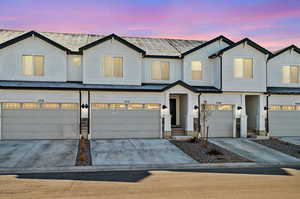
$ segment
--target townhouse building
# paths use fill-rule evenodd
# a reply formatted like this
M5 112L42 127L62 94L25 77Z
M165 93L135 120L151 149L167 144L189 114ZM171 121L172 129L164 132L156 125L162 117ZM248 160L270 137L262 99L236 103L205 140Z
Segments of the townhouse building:
M300 85L299 81L300 49L293 45L276 52L271 52L247 38L235 43L222 35L209 41L156 38L122 37L114 34L104 35L79 34L8 30L2 29L0 33L0 139L79 139L82 132L83 120L88 121L87 130L90 139L131 138L169 138L175 135L197 135L199 111L204 103L210 111L209 121L209 137L246 137L252 135L289 136L300 136Z

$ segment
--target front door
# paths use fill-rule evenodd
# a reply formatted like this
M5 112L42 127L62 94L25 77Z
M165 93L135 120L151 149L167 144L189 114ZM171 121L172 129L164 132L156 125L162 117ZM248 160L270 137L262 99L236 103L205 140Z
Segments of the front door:
M176 116L177 118L176 113L176 99L170 99L170 109L171 121L171 125L174 126L176 125Z

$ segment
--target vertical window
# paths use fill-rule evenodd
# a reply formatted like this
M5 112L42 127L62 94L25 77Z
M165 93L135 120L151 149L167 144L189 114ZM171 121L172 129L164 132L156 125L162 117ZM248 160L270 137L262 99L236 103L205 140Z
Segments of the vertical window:
M202 80L203 78L203 76L202 65L200 61L192 61L191 63L192 79L193 80Z
M104 56L103 64L104 76L105 77L123 77L123 59L122 57L118 57Z
M77 56L75 56L71 58L71 66L80 67L81 65L81 57Z
M44 56L35 56L23 55L22 58L22 67L23 75L30 76L43 76L44 74Z
M151 79L154 80L169 80L169 62L153 62L151 66Z
M237 78L241 78L252 79L253 77L253 59L249 58L237 58L235 59L234 60L234 77Z
M285 83L298 83L299 81L299 70L298 66L283 66L282 69L282 82Z

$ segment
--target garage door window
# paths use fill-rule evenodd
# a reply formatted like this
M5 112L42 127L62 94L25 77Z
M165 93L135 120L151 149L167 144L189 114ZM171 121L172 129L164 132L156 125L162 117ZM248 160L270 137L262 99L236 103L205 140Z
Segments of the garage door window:
M113 109L125 109L125 104L110 104L110 108Z
M296 110L299 111L300 111L300 106L296 106Z
M273 111L297 111L295 110L299 111L300 110L300 106L290 105L273 105L269 106L269 109Z
M220 111L233 110L233 105L219 105L211 104L207 104L206 106L206 110L210 110L213 111L218 110Z
M273 111L280 111L281 110L281 106L279 105L273 105L269 106L269 109Z
M92 108L95 109L108 109L109 108L109 104L92 104Z
M23 103L23 109L37 109L41 106L38 106L41 104L33 103Z
M218 110L233 110L233 106L231 105L218 105Z
M61 109L70 110L74 110L78 108L78 105L76 104L67 104L63 103L65 104L61 104Z
M59 109L59 104L51 103L44 103L46 104L42 104L42 108L45 109Z
M21 107L21 103L3 103L3 108L6 109L20 109Z
M160 105L158 104L145 104L145 108L148 109L155 110L159 110L160 109Z
M128 109L130 110L134 110L143 109L144 107L144 105L142 104L128 104Z
M289 105L283 105L282 108L283 111L290 111L295 110L295 106Z

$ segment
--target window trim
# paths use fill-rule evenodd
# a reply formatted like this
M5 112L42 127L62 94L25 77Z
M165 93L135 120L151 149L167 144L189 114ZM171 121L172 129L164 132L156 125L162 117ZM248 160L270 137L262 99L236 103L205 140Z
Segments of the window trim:
M152 81L170 81L171 77L170 79L170 71L171 67L170 67L171 65L169 61L152 61L150 65L150 77ZM154 79L153 76L153 67L155 63L160 63L160 69L159 74L160 72L160 79ZM161 63L167 63L168 65L168 79L164 79L161 77L163 77L162 73L163 75L162 70L163 72Z
M22 73L23 76L34 77L44 77L45 75L45 56L43 55L39 55L27 54L23 54L21 57ZM33 67L33 74L31 75L26 75L24 72L24 66L23 57L27 57L25 56L29 56L33 58L33 63L32 61ZM36 68L35 64L34 57L41 57L43 58L42 62L43 70L43 74L41 75L36 75Z
M252 80L254 79L254 58L248 57L237 57L233 58L233 78L236 79ZM238 59L242 59L243 61L243 69L242 73L243 71L243 76L241 77L236 77L235 72L236 74L235 67L236 69L235 64L235 60ZM245 64L244 64L247 59L251 60L252 62L252 73L250 78L246 77L245 76Z
M104 55L102 61L102 73L104 78L108 78L123 79L124 77L124 56L116 56ZM122 62L122 75L123 76L119 77L114 76L114 72L115 68L114 63L114 58L121 58ZM105 71L105 57L111 57L112 59L112 67L111 65L112 71L112 76L106 76Z

